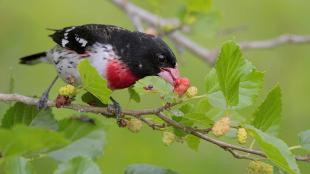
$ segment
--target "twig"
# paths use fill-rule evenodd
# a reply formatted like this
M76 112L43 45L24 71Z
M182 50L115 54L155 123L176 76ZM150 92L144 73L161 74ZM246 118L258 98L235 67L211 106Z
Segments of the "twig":
M199 130L195 130L195 128L189 127L175 121L170 118L163 113L164 110L168 109L180 103L172 103L174 104L169 104L156 108L152 109L132 110L124 110L122 114L129 116L135 117L143 121L152 128L156 127L160 129L160 125L152 123L148 120L144 119L143 115L155 115L162 119L166 124L178 129L182 130L199 138L203 140L207 141L221 148L230 152L235 157L246 159L250 159L243 156L237 153L236 151L243 152L262 157L266 159L266 155L263 152L227 143L210 137L204 134L199 132ZM80 112L100 113L110 118L115 118L113 114L106 109L108 108L100 107L96 107L85 105L72 104L63 107L65 108L74 110ZM9 101L14 102L20 102L29 105L36 105L39 99L37 98L29 97L17 94L6 94L0 93L0 100L5 102ZM310 154L305 156L296 156L296 160L299 161L310 162ZM48 107L55 107L54 101L48 101ZM165 124L161 126L166 126Z
M270 48L285 44L289 43L298 44L309 43L310 41L310 35L303 35L305 36L300 35L284 34L285 35L281 35L275 38L265 40L251 41L244 41L239 43L241 49L246 50L253 49L257 49Z
M135 15L139 16L142 20L155 27L157 27L161 28L166 25L168 25L172 27L173 28L178 28L182 25L180 21L177 19L165 19L158 16L148 11L133 4L134 3L127 2L127 0L112 0L113 3L122 9L129 15ZM215 58L210 56L208 49L204 48L197 44L181 33L175 30L173 31L175 32L169 32L168 36L169 36L171 40L172 40L183 47L187 49L191 52L196 55L204 61L207 61L207 63L213 63Z
M182 24L178 19L166 19L152 13L132 3L128 2L128 0L111 0L113 3L125 11L129 16L134 15L138 16L145 22L153 26L161 28L166 25L172 26L172 28L179 29ZM180 30L172 30L173 32L166 33L169 38L178 45L183 48L185 48L192 53L202 60L206 62L211 65L215 63L216 58L218 54L218 49L210 49L203 47L180 32ZM259 49L266 49L271 48L285 44L297 44L310 43L310 35L302 35L284 34L286 35L281 35L277 37L265 40L251 41L246 41L240 42L240 47L242 50Z
M255 159L250 157L246 155L242 155L236 152L232 149L228 148L227 151L229 151L235 158L240 159L255 160Z

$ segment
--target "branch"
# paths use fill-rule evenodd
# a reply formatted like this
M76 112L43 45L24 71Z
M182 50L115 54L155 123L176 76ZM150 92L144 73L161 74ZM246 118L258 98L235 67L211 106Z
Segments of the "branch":
M236 152L243 152L262 157L266 159L266 155L262 152L244 147L231 144L215 139L206 135L199 130L192 127L188 127L173 120L162 112L180 103L175 103L173 104L167 104L158 108L137 110L123 110L122 114L129 116L135 117L142 120L144 122L150 127L156 130L160 130L160 128L164 128L167 125L171 126L178 129L182 130L197 137L201 139L209 142L231 153L234 157L242 159L254 159L250 157ZM73 110L80 112L87 112L101 114L109 118L115 118L113 113L107 110L107 108L101 107L96 107L85 105L71 104L63 107L65 108ZM6 94L0 93L0 101L7 102L20 102L29 105L36 105L39 99L37 98L29 97L17 94ZM143 117L146 115L156 115L166 123L162 125L152 122ZM296 156L296 160L299 161L310 162L310 154L305 156ZM48 101L48 107L55 107L55 103L52 101Z
M166 25L172 26L172 28L181 28L182 24L178 19L169 19L163 18L148 11L132 3L127 0L111 0L112 2L123 10L131 17L133 15L138 16L142 20L147 23L153 26L161 28ZM195 55L202 60L206 62L211 65L215 63L216 58L218 54L218 49L213 49L211 50L200 45L183 34L178 30L173 30L173 32L168 32L167 35L172 41L181 47L185 48L190 52ZM287 34L285 35L281 35L277 37L265 40L251 41L246 41L240 42L240 47L242 50L259 49L266 49L271 48L285 44L297 44L310 43L310 35L297 35ZM137 26L135 23L134 21L134 25Z
M305 36L300 35L284 34L272 39L255 41L244 41L239 43L241 49L246 50L253 49L257 49L270 48L285 44L289 43L292 44L297 44L310 43L310 35L303 35Z
M171 28L178 28L182 25L180 21L177 19L168 19L162 18L144 9L137 6L132 3L128 2L128 0L112 0L113 3L122 9L130 16L130 15L134 15L138 16L145 22L155 27L156 29L156 27L163 28L161 27L168 25L173 27ZM202 47L178 31L175 31L170 33L169 32L168 36L170 39L183 47L187 49L191 52L196 55L204 61L211 64L214 62L215 58L214 56L209 56L211 55L210 51L206 48Z

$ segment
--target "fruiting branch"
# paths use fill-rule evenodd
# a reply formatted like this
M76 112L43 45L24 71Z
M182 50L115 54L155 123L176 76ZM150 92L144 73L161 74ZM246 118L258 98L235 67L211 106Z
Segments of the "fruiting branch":
M173 104L169 104L156 108L151 109L133 110L125 110L121 113L124 115L134 117L141 120L147 124L147 125L155 130L160 130L167 125L182 130L199 138L206 141L211 143L231 153L234 157L242 159L255 159L247 155L239 154L242 153L246 153L254 155L259 157L266 158L266 156L263 152L256 150L251 149L244 147L231 144L218 140L207 135L210 130L209 129L203 130L198 129L191 127L186 126L173 120L163 112L168 109L175 106L181 103L175 103ZM74 104L68 105L62 107L80 112L85 112L101 114L109 118L115 118L112 112L108 111L107 108L101 107L96 107L84 105ZM29 97L17 94L6 94L0 93L0 101L7 102L20 102L29 105L36 105L39 99L37 98ZM155 115L165 122L165 124L154 123L148 120L143 116L148 115ZM310 162L310 154L303 156L296 156L296 160L299 161ZM56 107L54 101L48 101L48 107Z
M139 31L143 31L142 21L156 28L162 28L165 26L169 26L173 28L170 32L165 33L178 47L185 48L196 56L209 64L214 64L218 53L218 49L209 49L200 45L181 32L182 24L179 20L175 18L169 19L164 18L154 14L132 3L127 0L110 0L115 4L128 14L128 15L132 20L135 26ZM285 44L299 44L310 43L310 35L302 35L284 34L271 39L252 41L244 41L239 43L241 50L260 49L266 49L271 48Z

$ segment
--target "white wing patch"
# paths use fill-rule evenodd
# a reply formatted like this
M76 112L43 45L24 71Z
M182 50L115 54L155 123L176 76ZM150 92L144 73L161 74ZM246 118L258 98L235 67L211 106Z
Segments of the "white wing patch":
M80 43L82 47L85 47L88 42L86 42L88 41L84 39L77 36L75 36L76 41Z
M68 33L74 29L76 28L74 27L70 27L72 28L68 28L65 32L64 35L64 39L62 39L61 43L62 47L65 47L67 43L68 45L69 41L67 40L68 38Z
M68 45L69 41L65 38L66 39L62 39L61 43L62 47L65 47L67 43Z

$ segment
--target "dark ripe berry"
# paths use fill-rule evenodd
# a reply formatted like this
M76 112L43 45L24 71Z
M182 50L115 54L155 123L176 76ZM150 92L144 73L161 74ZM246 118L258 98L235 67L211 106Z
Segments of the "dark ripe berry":
M127 120L123 119L121 119L117 120L117 122L118 126L123 128L127 126Z
M60 108L66 105L67 105L71 104L71 100L70 97L66 96L58 95L56 99L55 100L55 106L58 108Z

